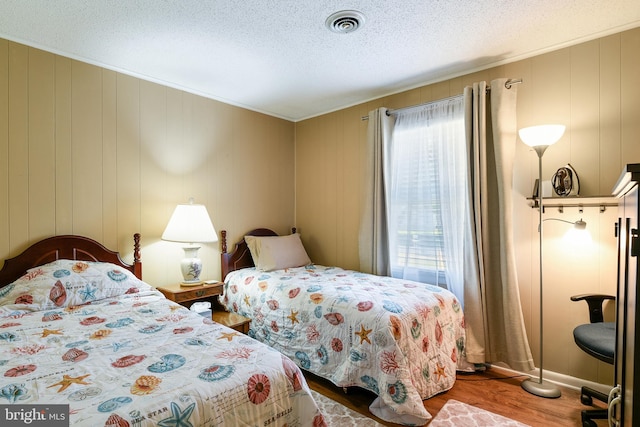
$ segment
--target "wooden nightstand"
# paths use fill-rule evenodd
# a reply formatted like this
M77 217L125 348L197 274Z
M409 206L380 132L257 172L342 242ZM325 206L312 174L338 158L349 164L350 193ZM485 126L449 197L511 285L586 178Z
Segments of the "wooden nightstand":
M212 313L212 318L215 322L219 323L246 334L249 329L250 319L234 313L227 312L218 302L216 297L222 294L224 285L221 281L211 284L204 284L196 286L183 287L178 284L165 286L157 288L166 298L179 304L189 308L193 302L205 300L211 301Z
M178 284L174 284L161 287L157 287L157 290L164 294L166 298L189 308L193 302L204 300L214 300L216 296L222 295L223 289L223 282L217 282L209 285L204 284L196 286L183 287Z
M214 310L212 314L212 319L216 322L231 328L247 335L250 325L250 319L235 313L228 312L223 309L218 310Z

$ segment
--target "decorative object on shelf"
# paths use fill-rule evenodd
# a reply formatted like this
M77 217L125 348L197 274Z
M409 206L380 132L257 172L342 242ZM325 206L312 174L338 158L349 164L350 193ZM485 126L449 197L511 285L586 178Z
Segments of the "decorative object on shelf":
M560 389L554 385L543 380L543 220L542 216L543 212L543 202L542 191L538 191L539 217L539 280L540 314L540 356L539 377L537 381L532 378L523 381L521 385L524 390L530 393L541 397L550 398L557 398L561 396ZM520 139L527 145L533 148L536 152L538 156L538 167L539 171L538 176L539 182L542 182L542 157L547 148L558 141L564 133L565 129L565 125L542 125L524 128L519 130Z
M542 196L547 198L552 197L552 183L550 180L542 181L542 185L540 185L540 179L535 179L534 186L531 198L533 199L537 199L539 195L539 191L542 190Z
M551 183L555 194L561 197L565 197L570 195L575 196L580 196L580 183L578 175L574 168L569 163L567 165L558 169L552 177Z
M535 179L531 199L538 199L539 195L540 187L540 181L539 179Z
M181 262L181 269L184 280L182 286L194 286L201 283L200 276L202 269L202 263L198 255L199 246L194 243L217 242L217 235L205 206L193 203L193 198L191 198L188 204L181 204L176 207L162 236L162 240L187 243L190 245L183 247L186 256Z

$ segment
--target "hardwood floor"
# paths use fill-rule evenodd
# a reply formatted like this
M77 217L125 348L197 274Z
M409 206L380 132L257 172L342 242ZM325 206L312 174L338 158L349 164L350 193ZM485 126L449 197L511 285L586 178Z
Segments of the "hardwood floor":
M490 367L487 371L469 374L463 373L459 374L453 389L424 401L426 410L434 416L450 398L508 417L534 427L581 427L581 410L588 408L580 403L580 392L572 389L562 388L562 397L555 399L540 398L521 389L520 383L527 376L510 377ZM312 389L362 414L372 418L384 425L397 427L398 425L378 419L369 412L368 407L375 398L374 394L366 390L358 388L350 388L347 394L330 382L305 371L305 378ZM606 420L598 420L597 426L606 426Z

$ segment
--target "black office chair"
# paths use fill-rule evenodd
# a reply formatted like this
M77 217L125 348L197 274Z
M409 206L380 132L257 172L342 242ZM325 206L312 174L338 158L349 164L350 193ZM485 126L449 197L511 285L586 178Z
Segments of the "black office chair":
M614 296L599 294L585 294L570 297L572 301L586 301L589 309L590 323L577 326L573 331L574 339L579 348L580 348L588 354L608 364L614 364L615 342L615 322L604 322L603 315L603 304L605 300L615 300ZM608 415L606 408L587 409L581 412L582 418L582 425L585 427L595 427L598 425L592 420L597 419L607 419ZM581 389L581 402L586 405L592 405L594 398L606 403L608 399L608 395L588 387L584 386Z

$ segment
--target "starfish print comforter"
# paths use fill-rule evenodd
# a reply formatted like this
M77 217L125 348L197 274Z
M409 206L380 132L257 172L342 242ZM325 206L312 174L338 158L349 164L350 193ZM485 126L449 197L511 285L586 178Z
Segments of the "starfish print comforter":
M326 426L300 370L292 361L273 349L247 336L218 324L166 299L160 292L114 265L71 261L58 261L43 267L30 270L23 278L0 289L0 404L68 404L70 426L162 426L184 427L193 426Z
M376 415L388 421L412 425L423 425L431 416L424 407L422 400L453 387L457 370L468 370L472 368L464 359L465 333L463 312L459 302L452 293L438 286L317 265L265 272L250 267L227 274L221 302L230 310L252 319L250 335L288 356L302 368L329 380L341 387L358 386L372 391L379 396L369 409Z

